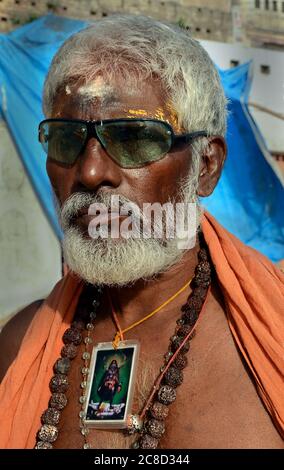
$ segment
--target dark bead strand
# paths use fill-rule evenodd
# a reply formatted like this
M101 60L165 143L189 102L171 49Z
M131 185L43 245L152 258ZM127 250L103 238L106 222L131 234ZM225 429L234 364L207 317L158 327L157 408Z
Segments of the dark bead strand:
M51 443L42 441L40 440L38 440L36 444L35 449L53 449L53 447Z
M147 433L154 438L161 438L165 431L165 425L163 421L154 419L150 419L147 423Z
M38 432L35 449L53 449L52 445L56 440L58 436L58 425L60 420L61 412L66 406L68 402L67 398L65 394L69 386L67 374L70 372L71 362L77 355L78 351L78 347L83 341L82 333L86 326L84 322L80 319L74 319L71 325L64 333L62 338L64 345L61 350L61 356L55 363L53 368L54 374L50 381L50 389L52 393L49 403L49 407L44 412L41 417L42 425Z
M71 343L75 345L75 346L79 346L81 344L82 340L82 335L79 329L71 327L65 331L65 332L63 336L63 341L65 344L69 344Z
M158 446L159 441L155 438L148 434L143 434L139 441L139 448L144 449L156 449Z
M196 286L209 286L211 282L211 278L209 275L201 273L197 273L195 277L194 278L194 282L192 283Z
M174 402L176 398L176 392L174 388L168 385L162 385L159 389L157 396L159 402L165 405L168 405Z
M176 335L180 337L185 338L187 336L191 329L190 325L186 324L184 324L177 328Z
M200 287L196 287L194 291L194 296L195 298L199 298L203 301L204 301L207 293L207 288L202 286L198 286Z
M187 356L185 354L179 353L173 363L173 366L180 370L184 369L187 365L188 361Z
M198 260L201 261L207 261L208 259L208 253L206 249L204 248L200 248L199 252L198 253Z
M189 324L190 326L194 326L198 318L198 312L194 311L196 310L192 310L187 312L186 312L182 315L182 319L184 323L185 324Z
M193 287L200 287L204 288L209 286L211 282L211 265L209 261L208 260L208 255L206 250L204 248L204 252L202 252L201 256L195 270L195 275L192 283Z
M58 429L56 426L52 425L44 424L40 429L38 433L38 437L40 441L51 443L55 442L58 436Z
M55 374L52 378L49 385L52 392L56 392L63 393L67 391L69 385L67 375L61 374Z
M171 348L173 352L174 352L179 349L180 346L184 339L184 338L181 337L176 335L171 338ZM189 351L190 347L190 343L188 340L183 346L181 350L182 353L185 353Z
M56 425L59 423L60 417L60 411L54 408L48 408L43 414L41 418L42 423L45 424Z
M167 417L169 410L167 406L157 401L152 404L152 405L149 412L152 417L158 420L163 420Z
M182 370L186 367L188 360L186 354L189 350L190 346L189 341L195 336L195 329L187 341L179 351L175 359L164 374L161 384L155 396L156 400L150 407L148 411L146 421L144 424L141 437L132 445L133 448L150 449L158 448L159 440L163 435L165 431L165 426L164 421L168 414L168 407L176 400L176 389L183 381L183 374ZM169 350L164 356L166 364L171 358L173 352L177 351L194 326L198 318L207 294L209 286L211 282L211 266L209 260L208 253L206 248L201 247L197 257L199 261L195 271L195 275L192 282L193 290L186 303L181 309L182 313L182 317L177 322L176 334L171 339ZM202 235L200 239L202 244ZM164 365L161 369L163 371Z
M65 357L68 358L72 360L73 359L77 356L78 350L77 346L71 343L64 346L63 347L61 351L61 356L65 358Z
M181 370L172 365L169 368L166 372L163 378L163 382L166 384L171 386L175 388L180 385L183 381L183 374Z
M67 398L65 394L63 393L53 393L49 401L49 405L50 407L60 411L64 409L66 407L67 403Z
M60 374L68 374L70 370L71 364L71 362L69 358L64 357L57 360L54 366L54 372Z

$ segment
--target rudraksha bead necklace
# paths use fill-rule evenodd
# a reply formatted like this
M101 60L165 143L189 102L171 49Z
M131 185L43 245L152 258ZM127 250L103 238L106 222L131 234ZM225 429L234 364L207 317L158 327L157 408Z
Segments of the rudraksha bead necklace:
M177 326L174 336L171 337L168 351L164 357L164 362L147 401L139 415L129 415L127 433L132 434L136 432L140 435L132 446L133 448L154 449L158 447L159 441L165 433L165 420L168 414L168 407L176 400L176 389L183 381L183 370L187 364L187 353L190 347L190 341L194 336L200 313L204 308L211 280L211 266L208 253L203 241L204 237L200 236L200 249L198 253L198 262L192 282L193 289L186 302L181 309L182 313L181 318L177 320ZM80 431L84 438L84 449L91 448L88 438L89 429L84 423L84 412L86 396L86 388L91 354L90 350L92 342L91 333L94 328L94 323L102 295L102 288L93 286L96 294L93 303L93 309L87 321L75 320L62 336L64 345L61 351L61 356L54 364L54 374L50 382L50 389L52 393L47 410L45 410L41 418L42 425L37 435L36 449L51 449L59 434L58 427L62 410L67 406L66 392L68 388L68 374L72 361L78 353L78 347L84 340L85 350L82 355L83 365L81 370L82 376L81 388L82 393L79 399L82 408L79 414L80 422ZM86 328L87 334L83 340L83 332Z

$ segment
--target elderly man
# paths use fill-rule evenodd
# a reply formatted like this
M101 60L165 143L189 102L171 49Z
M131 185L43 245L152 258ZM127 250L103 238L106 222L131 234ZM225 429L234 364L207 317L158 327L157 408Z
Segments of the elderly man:
M209 215L200 210L198 198L210 195L219 179L225 158L226 101L214 65L202 47L183 30L148 18L131 16L113 16L99 21L68 39L54 58L44 87L44 111L47 119L39 125L39 138L47 154L47 170L56 198L64 235L63 246L68 272L46 300L33 303L9 322L1 334L1 373L3 379L0 392L1 447L12 448L283 448L284 423L283 362L283 274L265 258L244 245L224 229ZM103 368L98 358L106 365L120 361L123 353L124 361L120 368L121 393L118 404L97 406L96 392ZM195 207L195 211L183 212L184 231L173 231L173 217L163 215L158 222L152 221L145 233L137 222L150 217L142 211L144 203L172 206L177 217L182 206ZM185 232L194 231L187 245L182 244ZM129 207L134 215L129 224ZM112 224L119 232L113 237ZM93 411L88 422L88 410L91 406ZM97 215L102 206L106 211Z

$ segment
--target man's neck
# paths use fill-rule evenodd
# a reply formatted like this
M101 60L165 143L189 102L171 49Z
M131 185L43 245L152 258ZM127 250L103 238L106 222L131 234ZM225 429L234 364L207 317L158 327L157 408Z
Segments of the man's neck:
M109 291L115 311L117 312L121 327L123 329L142 318L159 306L173 295L186 284L186 282L193 278L196 265L198 261L198 256L199 245L197 244L194 248L185 252L181 260L164 273L160 274L154 279L147 281L140 280L132 285L118 288L110 288ZM190 287L184 291L170 304L170 308L176 305L181 306L185 301L191 291Z

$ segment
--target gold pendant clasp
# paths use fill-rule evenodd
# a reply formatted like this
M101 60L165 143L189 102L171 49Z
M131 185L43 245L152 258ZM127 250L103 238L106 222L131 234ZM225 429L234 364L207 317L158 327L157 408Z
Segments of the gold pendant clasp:
M112 344L114 349L117 349L121 340L121 336L119 332L117 332L114 337Z

